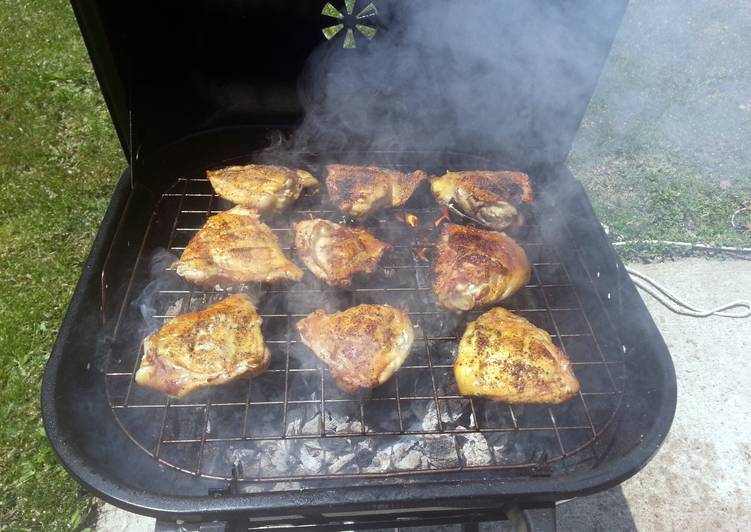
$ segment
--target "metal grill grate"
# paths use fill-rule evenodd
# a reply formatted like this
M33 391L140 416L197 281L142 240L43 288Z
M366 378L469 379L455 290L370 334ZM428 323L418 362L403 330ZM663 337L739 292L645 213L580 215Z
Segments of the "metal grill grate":
M206 478L249 481L270 481L410 475L453 471L536 467L571 457L589 447L610 422L619 406L624 374L620 342L603 341L592 326L592 310L586 308L555 243L545 242L535 221L513 237L524 247L534 268L530 284L502 304L550 332L556 343L566 351L583 388L577 397L561 405L510 405L459 396L451 369L457 343L466 322L476 318L480 311L460 316L437 308L431 289L430 257L438 231L430 231L441 213L425 193L402 208L381 212L365 224L379 237L395 246L384 255L379 271L356 279L350 291L332 289L307 272L301 283L264 290L258 304L265 340L272 352L272 364L264 376L197 392L181 400L172 400L134 384L133 376L143 354L136 347L111 354L106 372L108 400L121 427L138 446L165 465ZM300 341L294 323L317 308L332 311L363 303L391 304L407 310L417 330L410 357L390 381L367 396L351 397L337 390L326 370ZM215 196L207 179L182 178L162 197L155 214L158 220L170 216L170 229L156 245L178 256L207 217L231 206ZM179 313L200 309L226 296L225 292L201 289L173 282L156 290L151 306L151 323L162 323ZM302 266L291 247L293 222L312 217L341 221L341 215L329 207L324 196L304 196L285 216L268 221L290 258ZM419 219L417 230L402 221L408 212ZM139 260L146 261L154 250L144 249ZM178 277L169 270L164 276Z

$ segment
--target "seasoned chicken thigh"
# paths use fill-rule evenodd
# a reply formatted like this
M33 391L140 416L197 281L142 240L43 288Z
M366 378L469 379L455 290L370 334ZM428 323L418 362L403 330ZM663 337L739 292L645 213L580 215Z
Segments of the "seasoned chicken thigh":
M329 315L319 309L298 322L297 326L303 343L311 349L328 367L339 388L350 393L363 389L370 389L385 383L402 364L408 355L414 338L414 330L408 315L402 310L385 305L360 305Z
M510 296L524 286L530 278L530 267L525 252L514 240L502 233L453 224L444 224L438 241L433 288L440 304L449 309L459 311L467 311L477 307L497 302Z
M457 208L471 218L493 229L500 230L524 223L523 207L532 204L534 197L528 175L520 172L502 171L467 171L465 172L449 172L432 180L431 185L432 191L437 201L447 206L453 203Z
M242 206L237 206L227 211L210 217L202 229L190 240L181 257L174 265L178 274L187 280L201 286L232 286L250 282L273 283L288 280L300 281L304 273L284 255L272 230L260 221L258 213Z
M345 214L358 218L362 218L379 209L398 206L404 204L411 196L421 181L427 179L427 174L420 170L407 174L386 168L342 165L328 165L327 170L327 184L329 196L336 207Z
M216 170L207 171L207 176L218 195L237 204L263 212L279 213L298 199L304 188L316 188L319 183L312 174L303 170L286 168L282 166L249 164L242 166L231 166Z
M352 275L357 272L369 273L375 270L384 252L390 245L380 241L365 229L345 227L332 222L320 219L312 219L295 224L295 246L300 257L313 274L330 285L342 287L350 285Z
M245 294L237 294L209 306L205 311L187 313L175 317L157 332L145 338L143 342L144 355L134 379L139 385L156 390L176 398L182 397L197 389L225 383L240 378L255 376L265 371L269 364L271 355L269 349L265 346L261 331L262 321L250 299Z
M508 403L560 403L573 397L579 390L579 383L575 376L565 353L556 346L547 332L535 326L525 319L502 308L493 308L468 325L459 345L454 371L459 391L462 395L485 397Z

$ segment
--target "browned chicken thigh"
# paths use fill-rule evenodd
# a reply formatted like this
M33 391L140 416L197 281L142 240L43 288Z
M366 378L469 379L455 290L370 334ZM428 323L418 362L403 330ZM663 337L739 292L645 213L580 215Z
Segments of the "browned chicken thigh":
M175 317L157 332L145 338L143 342L144 354L134 380L140 385L157 390L172 397L180 398L197 389L225 383L240 378L255 376L265 371L269 364L271 353L265 345L261 332L262 321L250 299L245 294L237 294L210 306L204 311L187 313Z
M403 363L410 351L414 336L414 330L408 315L402 310L385 305L361 305L329 315L319 309L298 322L297 326L302 340L328 367L339 388L350 393L363 389L370 389L385 383Z
M272 283L287 280L300 281L304 273L285 256L272 230L260 221L258 213L240 205L227 211L210 217L204 226L189 242L180 259L174 265L178 274L187 280L201 286L210 286L219 285L223 287L233 286L249 282Z
M242 166L231 166L207 172L207 176L218 195L237 204L263 212L279 213L298 199L305 188L314 188L318 186L318 181L307 171L272 165L262 165L250 164Z
M454 368L455 378L461 395L485 397L508 403L558 403L568 400L579 391L579 383L571 368L569 360L563 351L556 346L547 332L535 326L525 319L502 308L493 308L469 324L460 342Z
M501 230L524 223L523 208L532 204L534 197L528 175L520 172L500 171L466 171L464 172L448 172L444 175L433 179L431 183L432 192L438 202L447 206L452 204L469 217L492 229Z
M329 196L336 207L345 214L358 218L365 217L371 213L380 209L402 205L409 199L421 181L427 179L427 174L420 170L408 174L386 168L343 165L328 165L327 170L327 184Z
M453 224L444 224L438 242L433 289L441 305L451 310L466 311L507 298L525 285L530 277L530 267L525 252L514 240L502 233Z
M295 246L301 259L314 275L332 286L344 287L350 285L352 274L359 272L369 273L375 270L384 252L390 245L380 241L365 229L346 227L323 219L312 219L295 224Z

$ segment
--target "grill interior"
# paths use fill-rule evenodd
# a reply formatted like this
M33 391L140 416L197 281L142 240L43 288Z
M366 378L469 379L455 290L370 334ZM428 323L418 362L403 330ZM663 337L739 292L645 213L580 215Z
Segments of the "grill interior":
M431 288L433 247L438 234L434 223L443 216L424 185L403 208L381 211L363 223L379 238L393 245L374 274L356 277L350 290L329 288L306 270L291 247L293 223L312 216L342 222L342 216L328 204L325 192L302 197L286 214L267 221L287 253L306 273L303 282L266 289L248 287L263 318L263 335L273 355L269 371L257 378L196 392L179 401L139 387L132 380L141 358L140 339L176 314L200 309L226 296L226 292L203 290L182 281L168 266L210 215L232 206L215 195L201 168L193 175L181 175L161 196L140 248L136 267L113 330L113 347L105 363L107 401L121 428L136 445L162 464L199 477L252 483L362 477L383 477L491 469L554 471L558 467L598 460L593 444L612 420L620 405L625 378L622 344L606 317L586 267L566 242L554 239L546 228L556 224L560 213L538 192L537 210L524 228L510 234L526 249L533 271L529 285L501 304L548 331L569 356L582 387L578 396L561 405L511 405L458 396L451 366L465 324L479 316L479 311L460 315L437 308ZM388 304L408 310L417 334L410 356L390 382L366 395L350 396L339 391L318 359L300 341L294 323L318 307L331 312L362 303ZM409 163L388 158L387 166L442 172L447 168L464 169L489 167L487 162L476 157L441 153L412 157ZM121 321L136 306L141 317L137 334ZM306 165L316 176L324 177L322 155L307 159ZM418 217L415 229L405 222L407 213Z

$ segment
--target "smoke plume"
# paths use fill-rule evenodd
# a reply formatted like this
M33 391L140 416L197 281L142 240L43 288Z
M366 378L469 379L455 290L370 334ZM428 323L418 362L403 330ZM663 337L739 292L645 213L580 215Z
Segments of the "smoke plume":
M289 141L279 144L263 157L272 157L286 151L406 150L411 149L468 151L491 154L513 166L529 166L543 162L563 162L600 71L609 41L617 26L620 13L617 3L590 2L534 3L482 0L472 2L379 0L376 36L370 41L359 35L354 49L341 47L341 37L324 43L312 52L299 83L299 91L306 117ZM355 13L366 4L358 1Z

